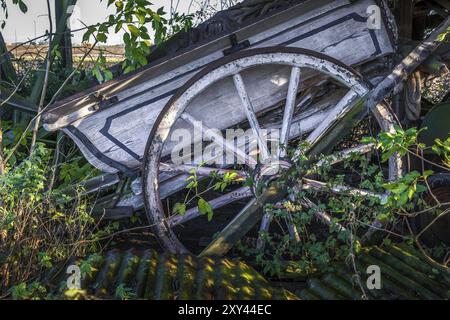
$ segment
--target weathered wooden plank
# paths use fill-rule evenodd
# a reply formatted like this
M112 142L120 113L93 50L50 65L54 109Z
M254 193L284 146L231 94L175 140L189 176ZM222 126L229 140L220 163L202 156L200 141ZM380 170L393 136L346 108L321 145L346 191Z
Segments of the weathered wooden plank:
M9 106L28 113L35 114L38 107L27 99L12 91L0 85L0 103L7 102L3 105Z
M343 94L342 90L337 90L334 94L322 98L315 102L307 109L294 116L290 130L289 139L293 139L306 133L310 132L319 125L332 109L332 108ZM160 181L160 188L161 198L165 198L170 195L179 191L185 187L188 174L182 174L162 172L159 177ZM142 209L144 206L142 195L142 188L140 179L136 179L134 185L135 194L126 195L119 200L118 206L131 206L136 210ZM277 123L263 124L263 128L281 128L282 122ZM238 137L238 142L237 147L241 149L245 149L244 140ZM192 163L198 163L202 162L198 157L194 157ZM213 157L205 157L204 162L212 161ZM190 154L185 157L190 159ZM217 157L221 156L218 153Z
M211 256L222 256L227 253L238 240L239 240L254 227L257 222L261 220L263 213L262 206L266 203L274 203L280 200L284 197L286 192L270 185L258 199L254 198L243 208L223 230L219 232L211 243L200 253L200 257Z
M212 209L216 209L222 207L235 201L251 197L253 194L249 187L243 187L224 195L209 201L210 206L211 205ZM182 215L174 215L168 219L168 224L172 227L181 224L186 223L186 222L198 217L201 215L197 207L195 207L188 210Z
M72 196L78 196L76 195L82 196L87 195L104 190L115 185L119 183L120 179L118 174L103 174L98 176L84 181L65 190L64 189L64 194Z
M67 69L71 69L73 66L73 60L71 35L71 31L67 23L66 23L63 30L64 34L62 35L59 43L61 55L62 65ZM68 19L68 12L70 12L70 7L76 4L77 0L55 0L55 11L56 21L62 21L60 20L67 21Z
M67 9L59 14L58 13L58 18L59 18L56 22L54 33L49 40L51 40L49 51L57 45L60 44L63 38L67 36L65 32L67 25L67 21L69 14ZM33 102L38 103L41 95L42 90L44 86L46 71L39 71L33 85L32 91L29 98ZM45 65L49 62L51 67L54 61L55 56L49 55L49 61L44 61L42 70L46 69ZM77 0L64 0L66 6L74 5Z
M207 44L215 49L208 55L201 54L199 59L185 61L185 55L151 68L153 72L141 85L119 92L120 84L111 84L107 99L113 92L118 100L116 104L99 112L94 110L97 103L90 96L76 100L72 105L78 111L59 117L56 111L51 111L46 119L46 129L53 130L70 123L73 124L63 130L75 140L88 160L99 169L106 172L123 171L122 166L132 171L140 167L142 156L152 125L163 107L175 90L184 83L205 64L220 58L223 54L217 42ZM346 1L336 1L331 8L316 8L310 11L299 10L296 16L289 12L290 19L284 20L281 14L275 24L271 19L272 26L259 25L254 29L263 31L254 34L254 30L240 29L239 38L244 35L254 47L279 45L310 48L330 55L348 64L354 65L393 52L388 32L384 26L379 30L368 30L366 26L366 7L373 2L368 0L350 4ZM225 123L206 123L212 128L228 127L241 121L242 113L236 111L235 99L240 98L227 88L227 84L225 80L222 92L205 93L204 101L192 114L196 117L196 112L202 115L201 119L217 119L230 121ZM277 72L268 70L264 81L264 72L258 70L261 81L257 82L258 76L252 82L257 90L247 89L256 96L250 97L256 110L259 102L260 110L285 98L289 76L288 69L278 68ZM122 87L126 87L142 74L136 74L121 82ZM374 43L373 38L377 41L376 45L367 45ZM349 46L359 50L348 50Z
M402 0L398 2L398 6L399 5L397 10L399 35L401 38L408 39L412 39L413 23L413 17L415 2L414 0Z
M156 61L133 75L126 77L127 81L123 81L124 77L113 80L81 93L73 98L68 98L54 105L48 114L48 124L54 122L53 113L59 119L65 114L71 113L80 108L90 108L99 103L97 97L101 96L106 98L116 96L122 99L144 92L156 84L164 83L185 72L200 68L206 64L223 56L222 50L229 48L230 44L229 36L227 35L206 43L201 44L192 48L188 48L176 56ZM318 17L329 11L348 5L351 1L345 0L315 0L303 3L266 19L243 26L234 33L238 41L252 38L256 42L261 42L261 33L271 36L293 25L285 23L288 21L297 23ZM298 18L294 22L292 18Z
M5 43L2 35L0 31L0 78L4 81L8 81L12 83L16 83L17 81L17 76L16 71L14 67L10 58L11 58L11 54L8 50Z
M437 28L401 61L384 80L377 84L377 85L371 92L369 98L366 103L368 109L375 107L378 103L380 101L400 83L406 79L410 75L438 48L449 38L448 29L450 25L450 17L447 17L438 28ZM444 34L446 34L446 39L438 39Z

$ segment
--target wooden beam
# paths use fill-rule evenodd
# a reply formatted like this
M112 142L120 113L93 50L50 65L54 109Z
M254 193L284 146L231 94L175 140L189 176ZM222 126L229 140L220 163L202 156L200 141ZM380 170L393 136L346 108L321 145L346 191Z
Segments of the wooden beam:
M63 40L66 35L67 19L69 15L67 11L68 6L76 4L76 0L63 0L66 2L65 11L63 7L60 11L61 14L57 17L60 19L56 21L56 29L50 43L49 50L52 50L55 44L60 44ZM45 75L45 63L42 69L43 71L37 73L37 78L33 87L32 92L30 96L30 100L36 104L38 102L41 95L41 92L43 88ZM51 66L54 60L54 57L50 57L50 64Z
M353 103L353 106L341 114L338 122L334 126L330 126L321 134L321 138L316 141L309 150L310 156L316 155L322 153L335 143L339 138L348 133L365 113L369 110L374 108L388 96L393 91L395 87L406 79L443 43L441 38L442 34L446 33L450 23L450 16L442 24L431 33L429 37L420 44L413 50L393 69L391 73L366 95Z
M17 76L16 71L11 61L10 57L10 53L9 53L2 35L0 31L0 79L3 81L8 81L12 83L16 83L17 81Z
M246 234L260 221L263 216L263 206L267 203L275 203L283 199L287 194L287 190L286 186L281 187L273 185L270 185L258 199L254 198L243 208L241 212L237 214L235 218L222 230L208 246L205 250L200 253L200 257L211 256L224 256L233 246L237 242Z
M450 25L450 17L447 17L441 24L440 26L433 31L427 39L426 39L413 50L392 70L391 74L382 81L371 91L367 101L367 107L372 108L385 98L395 87L403 81L417 69L439 46L443 44L444 39L440 39L443 34L447 33L447 39L448 35L447 30Z
M71 36L71 31L66 23L64 29L64 33L61 38L59 44L62 58L63 66L67 69L72 69L73 65L72 45ZM67 21L69 8L76 4L76 0L55 0L55 14L57 23L62 20Z
M399 31L399 35L401 38L412 39L413 22L412 24L413 19L414 5L415 7L414 0L399 0L399 5L397 13L398 18L397 19L398 27Z
M31 102L27 99L12 91L8 89L3 87L0 84L0 104L3 104L4 101L8 101L5 104L5 105L27 113L34 114L36 113L37 107L34 103Z
M450 11L450 1L448 0L435 0L433 1L437 3L441 6L447 10Z

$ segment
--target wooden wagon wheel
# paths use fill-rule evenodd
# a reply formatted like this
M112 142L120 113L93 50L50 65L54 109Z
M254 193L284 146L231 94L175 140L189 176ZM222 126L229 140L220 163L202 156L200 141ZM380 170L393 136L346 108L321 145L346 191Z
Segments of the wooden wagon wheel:
M235 171L240 175L255 178L261 176L261 172L265 172L266 181L271 179L271 169L274 164L289 169L291 159L286 159L283 149L278 150L276 155L282 160L271 161L270 151L265 143L259 122L262 112L255 112L251 96L255 92L249 92L246 88L250 80L248 70L258 70L268 66L275 66L289 69L289 76L285 78L287 96L279 98L283 105L280 139L281 145L288 145L289 141L299 136L302 132L292 126L295 111L301 103L299 98L301 92L307 90L307 84L302 88L303 75L326 76L345 88L344 92L331 109L307 135L310 154L327 153L338 137L356 125L355 119L361 119L361 114L366 114L358 100L369 91L368 86L354 70L331 58L315 52L296 48L274 47L246 51L218 60L199 73L187 83L170 99L154 126L147 144L143 176L143 188L147 215L163 248L173 253L184 253L189 251L173 229L188 221L199 217L200 213L197 207L190 208L183 215L166 212L161 199L167 195L166 190L161 196L160 183L163 175L171 175L191 172L194 166L196 174L207 176L212 172L223 173L229 172L224 167L176 165L163 161L165 146L173 129L181 123L194 127L197 120L207 121L198 111L195 116L190 111L190 105L196 103L196 99L208 92L216 93L221 91L220 86L227 82L233 84L233 93L237 96L240 103L234 106L234 110L243 114L259 145L259 164L242 150L236 150L218 134L208 133L211 140L233 151L236 157L242 159L245 164L242 170ZM210 204L215 209L243 199L250 199L248 203L242 208L200 255L223 255L260 220L260 231L268 230L270 218L262 209L264 203L276 203L286 196L285 190L269 187L258 193L250 187L245 186L211 200ZM382 131L391 131L396 119L385 104L380 104L371 111ZM396 179L401 173L401 159L395 155L389 161L389 179ZM344 186L332 188L337 195L344 190L358 194L385 197L371 192ZM303 188L323 190L325 183L304 178L301 184ZM343 151L344 155L354 152L367 153L371 147L362 145ZM325 213L319 213L317 217L326 223L330 223L330 216ZM295 238L295 226L291 225L287 229ZM259 237L257 246L263 247L265 241ZM310 200L304 199L305 205L314 205Z

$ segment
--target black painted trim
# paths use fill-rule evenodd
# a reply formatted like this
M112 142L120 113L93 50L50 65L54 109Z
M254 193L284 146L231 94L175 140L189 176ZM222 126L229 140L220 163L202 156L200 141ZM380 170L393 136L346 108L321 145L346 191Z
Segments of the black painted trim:
M92 155L105 164L122 172L128 176L132 177L136 177L137 173L126 166L110 158L105 155L93 145L93 144L82 132L72 125L70 125L64 128L75 136L89 151Z
M128 109L122 111L107 118L105 126L99 131L108 139L130 155L130 156L139 161L142 161L142 158L115 137L109 133L112 121L124 115L134 111L144 106L152 103L158 100L174 94L179 88L176 89L141 103ZM283 47L312 36L339 24L352 19L359 22L366 22L367 18L356 13L351 13L347 15L331 22L321 27L317 28L298 36L278 45ZM163 82L147 90L153 90L190 73L199 71L208 65L204 65L179 75ZM302 22L258 42L251 44L250 47L254 47L271 39L275 38L300 26L304 22ZM375 33L374 30L369 30L369 33L376 51L371 56L375 56L381 53L381 48ZM141 94L142 93L138 93L125 99L122 102Z
M161 95L153 98L149 100L145 101L130 108L122 111L111 116L106 119L105 125L100 131L102 134L138 161L142 161L142 158L115 137L109 133L109 128L110 130L113 120L121 117L126 114L132 112L156 101L166 98L175 94L178 89L179 88L172 90Z

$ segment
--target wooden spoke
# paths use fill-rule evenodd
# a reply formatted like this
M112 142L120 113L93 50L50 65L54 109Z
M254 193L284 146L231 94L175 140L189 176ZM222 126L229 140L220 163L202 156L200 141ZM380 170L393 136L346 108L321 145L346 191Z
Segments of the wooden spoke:
M243 139L236 141L240 150L235 147L236 140L228 144L220 131L213 131L202 124L202 134L213 141L202 149L213 147L217 144L238 159L251 168L255 168L259 160L243 152L248 143L256 143L259 148L259 157L263 163L271 156L264 129L280 129L280 143L285 147L290 139L307 134L310 147L306 153L311 160L320 153L325 154L370 111L383 131L392 131L395 120L387 106L380 104L367 111L365 103L369 89L363 80L349 68L311 52L294 52L277 49L273 52L266 48L262 52L256 51L204 71L194 78L192 83L173 97L164 109L165 115L156 122L152 140L147 144L144 167L144 190L147 213L157 236L165 249L173 253L188 252L172 228L199 216L197 208L190 209L185 214L169 217L161 200L184 187L185 180L194 167L188 164L202 163L206 165L195 169L199 179L204 179L213 172L227 174L231 166L216 165L217 169L212 168L218 154L211 154L191 157L189 162L180 166L161 164L161 159L166 157L173 143L168 143L171 129L175 127L179 118L185 119L178 125L190 130L191 125L196 128L198 122L206 120L211 128L222 130L232 128L247 120L252 131L253 142L239 132ZM280 203L288 195L287 186L270 182L259 197L251 200L218 234L199 256L222 256L262 219L261 231L268 230L270 216L264 215L263 205ZM308 82L309 71L301 72L305 69L311 69L342 84L346 89L339 89L322 96L304 96L305 104L311 104L304 113L294 116L298 104L297 94L300 89L306 94L311 86ZM385 200L385 195L346 186L334 186L330 188L322 182L304 178L301 185L304 189L325 190L335 193L346 193ZM242 194L227 194L210 201L213 208L224 207L235 200L250 197L250 189L241 188ZM334 164L356 152L365 153L371 151L371 146L359 146L344 151L328 161ZM389 179L394 179L401 174L401 159L394 155L395 159L389 161ZM292 239L298 241L299 237L292 214L283 219L286 224ZM273 86L273 81L267 86L267 80L274 69L277 73L283 65L283 79L289 79ZM335 227L334 218L320 210L315 210L317 219ZM251 102L249 95L250 85L253 90L263 90L264 94ZM267 111L277 115L283 113L281 122L277 117L271 118ZM285 108L277 111L283 98L285 93ZM277 151L276 156L286 156L285 151ZM260 236L258 247L263 248L264 244ZM216 95L220 93L220 103L216 104ZM233 85L226 81L221 80L233 78ZM238 175L243 178L246 173L239 171ZM244 72L252 68L247 74L243 82ZM239 108L245 112L232 113ZM264 123L258 116L263 113ZM192 115L187 113L189 105ZM257 68L271 65L270 68ZM224 118L229 113L232 117ZM328 85L323 82L320 87Z
M286 155L286 150L288 143L290 135L290 130L291 124L296 102L296 97L298 89L300 78L300 67L293 67L291 73L285 108L284 112L282 125L280 137L280 141L281 147L279 151L280 158Z
M266 212L263 216L260 226L257 242L256 249L260 251L264 250L265 245L266 241L265 237L269 230L269 229L273 215L274 214L270 213Z
M315 128L313 132L308 136L307 141L310 145L314 145L329 129L335 123L341 119L343 115L347 113L354 106L354 102L358 101L358 94L353 90L349 90L344 96L336 105L323 121L319 125L319 126Z
M227 141L220 135L215 133L214 131L209 128L204 124L202 124L203 133L208 134L208 138L218 145L222 146L230 151L237 157L247 165L252 168L256 167L257 162L249 155L245 154L245 152L240 149ZM181 115L181 118L189 123L194 126L196 126L197 120L186 112Z
M191 173L194 171L197 175L202 176L209 176L214 173L220 175L224 175L228 173L236 173L238 179L246 179L249 175L244 171L237 170L218 168L214 168L202 166L188 165L183 164L179 165L164 163L160 163L160 172L171 173Z
M362 241L365 241L371 238L374 233L379 230L382 230L385 223L376 219L370 225L368 229L364 235L362 237Z
M303 183L302 187L306 190L308 189L323 190L330 190L333 192L338 194L343 193L348 193L352 195L356 195L364 197L371 197L378 198L382 203L386 201L387 196L386 194L382 194L369 191L340 185L328 187L326 183L310 179L303 178Z
M346 149L336 153L336 154L332 155L321 160L316 164L320 166L326 162L332 165L339 163L345 160L350 158L353 154L365 154L375 150L375 145L373 144L366 144L362 145L359 145L355 147Z
M295 224L293 220L292 214L288 212L288 216L285 219L285 221L287 225L290 236L293 241L298 242L300 241L300 237L297 226ZM292 193L288 195L289 199L289 200L295 203L295 197Z
M269 157L269 153L268 148L263 135L256 116L241 75L238 73L233 76L234 82L244 108L246 115L254 134L257 138L259 148L261 153L261 157L263 162Z
M315 209L314 212L316 218L320 221L329 226L333 224L332 217L328 214L319 209L318 206L308 199L304 198L303 200L302 198L302 203L306 206L310 208ZM346 231L346 228L341 225L342 224L336 223L335 224L340 231Z
M209 256L222 256L231 249L234 244L239 240L261 219L262 215L261 205L256 198L253 198L235 217L216 237L200 254L200 257Z
M253 198L235 217L217 236L199 256L222 256L231 249L233 245L252 229L263 216L263 212L262 208L265 203L276 203L282 200L286 195L287 189L271 185L264 191L262 195L257 198Z
M253 194L249 187L243 187L227 194L221 196L210 201L209 202L213 209L217 209L224 206L229 204L238 200L244 199L252 196ZM182 215L174 215L169 218L168 221L169 226L173 227L187 222L201 215L197 207L188 210Z
M297 226L296 226L294 222L293 223L292 215L289 213L287 217L285 219L286 223L290 236L293 241L298 242L300 241L300 237Z
M319 108L308 109L308 110L298 116L298 119L293 119L291 128L289 134L289 139L295 138L309 131L320 123L321 117L317 116L313 116L313 114L320 114L329 112L324 110L331 104L337 104L338 98L333 95L326 98ZM177 179L178 183L175 187L172 179L179 173L175 172L161 172L159 177L161 185L161 188L168 191L163 195L165 197L182 189L185 185L186 175L180 175ZM212 162L221 155L218 154L214 155L206 155L194 156L193 162L198 163L202 162L207 163ZM244 139L238 139L237 148L245 150L247 141ZM169 188L165 188L166 183L172 184ZM277 128L281 128L281 123L277 127ZM311 116L314 119L310 121Z

